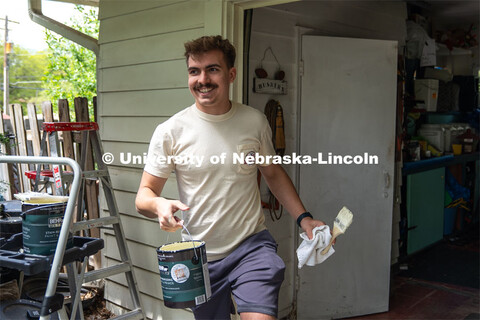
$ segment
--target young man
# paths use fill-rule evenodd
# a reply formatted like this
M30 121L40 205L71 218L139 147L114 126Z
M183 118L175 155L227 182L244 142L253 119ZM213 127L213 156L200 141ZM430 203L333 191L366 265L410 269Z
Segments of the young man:
M188 86L195 100L193 105L181 111L157 127L150 143L149 154L136 199L136 206L139 213L151 218L158 218L161 229L172 232L186 226L194 239L203 240L206 244L212 291L211 300L193 309L196 319L229 319L233 305L231 299L233 293L241 319L273 319L277 316L279 291L284 275L285 264L276 253L276 243L265 227L257 181L257 168L261 172L271 191L311 238L313 228L324 225L322 221L314 220L302 204L289 177L280 165L270 164L254 165L235 161L234 154L253 155L257 153L262 156L275 155L271 140L271 130L265 116L257 110L229 100L229 86L236 78L235 59L235 50L229 41L218 36L209 36L197 39L185 44L188 73ZM181 200L169 200L160 196L167 179L173 170L175 170ZM179 210L184 211L184 221L173 215Z

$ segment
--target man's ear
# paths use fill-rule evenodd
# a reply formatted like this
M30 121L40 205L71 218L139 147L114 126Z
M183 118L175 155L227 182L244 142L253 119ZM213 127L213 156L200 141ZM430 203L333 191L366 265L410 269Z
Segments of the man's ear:
M230 83L233 83L236 78L236 69L237 68L233 67L229 70L229 77Z

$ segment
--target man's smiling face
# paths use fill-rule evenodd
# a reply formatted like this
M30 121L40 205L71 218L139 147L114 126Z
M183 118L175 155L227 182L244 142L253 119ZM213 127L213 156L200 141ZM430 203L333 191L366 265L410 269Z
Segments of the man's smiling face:
M197 108L204 112L211 114L222 114L228 112L230 107L229 98L229 85L235 80L236 74L236 68L228 68L223 53L219 50L214 50L188 57L188 82L189 88L196 101Z

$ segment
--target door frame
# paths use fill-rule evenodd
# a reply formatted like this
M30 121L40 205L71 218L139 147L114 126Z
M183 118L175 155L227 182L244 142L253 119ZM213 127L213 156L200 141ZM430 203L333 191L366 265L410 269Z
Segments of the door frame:
M244 84L244 47L244 38L245 30L244 15L246 10L272 6L281 4L297 2L302 0L224 0L222 3L221 13L218 12L218 2L215 4L206 4L205 13L206 16L205 23L206 34L220 34L230 40L236 46L237 64L236 68L237 70L236 81L233 83L230 98L234 101L243 102ZM297 264L293 262L293 288L291 305L291 312L296 311L297 295L299 288L299 277ZM298 33L297 37L295 63L297 63L301 57L298 55L301 38L301 34ZM295 181L292 181L296 187L299 185L299 165L295 166ZM298 235L293 237L294 241L294 248L298 248L299 240ZM294 235L298 232L296 224L292 223L292 231ZM311 29L297 27L298 32L308 32ZM300 147L299 138L295 143L295 149L297 153ZM296 130L299 131L299 117L297 117ZM300 84L300 78L298 75L296 81ZM300 100L300 95L297 91L297 100ZM215 5L216 9L208 8ZM218 21L220 15L222 21ZM295 252L291 253L295 256Z
M231 99L238 102L242 102L244 74L243 75L244 43L244 13L246 10L283 4L302 1L300 0L264 0L260 1L256 0L224 0L220 9L216 0L211 0L206 3L205 10L206 19L205 20L205 28L206 34L219 34L231 40L236 47L237 59L237 73L236 80L232 86L231 95Z

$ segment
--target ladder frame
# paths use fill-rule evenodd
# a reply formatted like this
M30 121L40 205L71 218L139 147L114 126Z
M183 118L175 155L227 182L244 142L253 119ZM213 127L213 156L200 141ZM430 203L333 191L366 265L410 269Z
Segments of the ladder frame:
M41 320L48 319L53 310L44 310L44 306L54 299L55 292L61 267L69 232L75 232L111 224L113 228L122 263L112 266L84 273L87 259L85 259L81 265L82 270L79 276L75 264L67 266L72 297L73 308L71 317L84 318L79 294L83 283L122 273L125 274L134 308L129 312L118 316L119 319L145 319L144 309L141 301L137 283L133 270L133 266L127 246L125 234L122 225L107 165L102 160L103 150L98 132L98 124L94 122L46 122L42 125L44 129L41 152L46 149L45 140L49 140L51 145L59 146L57 131L83 131L80 165L74 159L63 157L38 157L0 156L0 162L37 164L36 186L40 177L41 164L51 164L54 169L55 192L63 195L63 187L62 174L60 165L69 165L73 170L73 180L70 186L70 194L54 257L40 317ZM95 178L100 180L109 212L109 216L96 219L80 221L79 217L84 209L83 195L86 178ZM87 150L89 143L91 144L94 163L98 166L98 170L86 172L81 169L85 167ZM77 203L77 222L73 223L74 208ZM66 313L63 308L58 312L62 319ZM55 167L59 168L59 174L55 176Z
M61 269L70 229L73 222L73 214L80 187L82 171L77 162L69 158L57 157L43 157L21 156L0 156L0 163L8 163L12 164L16 163L33 164L68 165L73 169L74 175L71 187L70 194L65 211L64 219L61 227L59 237L50 271L49 278L45 294L45 299L43 300L40 320L48 319L50 314L48 306L49 302L54 300L58 280ZM48 315L43 315L45 313Z

